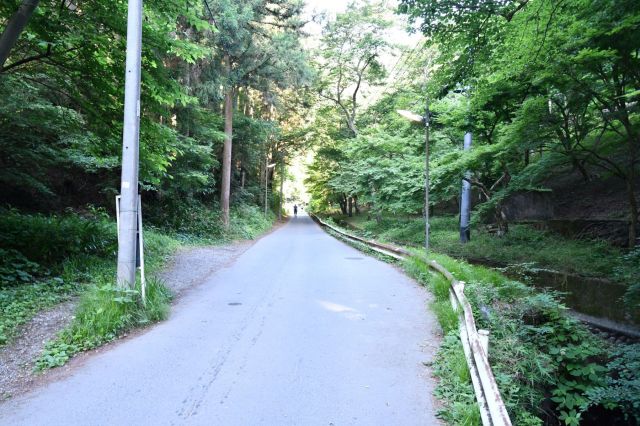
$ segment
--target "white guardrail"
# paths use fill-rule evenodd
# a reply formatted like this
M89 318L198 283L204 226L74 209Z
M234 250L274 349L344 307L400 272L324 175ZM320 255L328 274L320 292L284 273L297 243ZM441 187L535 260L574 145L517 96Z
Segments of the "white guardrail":
M488 346L489 330L477 330L471 307L464 294L464 282L458 281L446 268L431 259L427 264L432 269L443 275L451 283L450 292L450 297L453 308L458 312L459 318L460 337L468 365L473 386L484 426L508 426L512 424L502 399L488 360ZM375 251L399 260L403 260L413 255L410 252L400 247L369 240L349 234L323 221L317 216L310 214L312 218L323 227L328 228L346 238L363 244Z

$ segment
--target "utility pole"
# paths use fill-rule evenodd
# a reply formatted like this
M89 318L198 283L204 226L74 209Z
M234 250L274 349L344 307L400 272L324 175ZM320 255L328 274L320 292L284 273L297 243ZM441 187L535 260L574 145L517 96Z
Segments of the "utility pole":
M426 100L424 121L425 127L425 203L424 207L425 221L425 249L427 256L429 253L429 236L430 232L429 213L429 165L430 153L429 149L430 131L430 117L429 100L427 96Z
M466 170L465 175L462 181L462 188L460 210L460 241L463 243L470 241L470 211L471 185L468 179L470 179L470 172ZM471 132L466 132L464 136L464 151L469 151L472 143L472 136Z
M121 191L118 244L117 282L120 287L134 286L136 281L136 249L138 217L138 189L140 101L142 24L142 0L128 0L128 15L126 53L125 91L121 185Z

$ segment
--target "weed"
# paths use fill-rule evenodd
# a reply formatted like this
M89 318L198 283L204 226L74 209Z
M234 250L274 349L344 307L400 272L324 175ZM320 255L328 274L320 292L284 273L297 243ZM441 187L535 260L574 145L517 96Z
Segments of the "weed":
M70 326L62 331L56 339L47 343L41 355L36 361L36 368L40 370L60 366L78 352L91 349L113 340L125 332L133 328L162 320L168 316L171 297L169 290L160 282L154 279L147 283L147 298L145 304L141 301L139 288L135 289L119 288L109 284L94 286L84 293L76 310L75 316Z
M438 415L449 424L474 426L481 424L479 412L470 378L462 345L456 332L452 332L445 335L434 364L434 373L439 379L435 394L444 404L443 409L439 411Z
M447 300L440 301L436 301L432 302L431 307L434 312L443 331L446 334L451 331L456 331L458 327L458 315L453 309L449 301Z
M27 285L4 287L0 287L0 346L8 343L15 334L20 325L24 324L29 321L32 317L43 309L47 308L68 299L70 295L74 292L73 286L65 283L61 278L52 278L47 280L32 282Z

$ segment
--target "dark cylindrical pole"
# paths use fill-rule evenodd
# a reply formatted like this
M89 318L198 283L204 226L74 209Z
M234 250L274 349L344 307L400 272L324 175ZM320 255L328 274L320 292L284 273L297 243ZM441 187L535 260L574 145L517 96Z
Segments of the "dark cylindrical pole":
M465 179L462 180L462 187L460 209L460 241L464 243L470 241L470 215L471 193L471 186L469 180L471 174L467 171L465 174ZM469 152L472 142L472 135L470 131L464 134L464 150Z

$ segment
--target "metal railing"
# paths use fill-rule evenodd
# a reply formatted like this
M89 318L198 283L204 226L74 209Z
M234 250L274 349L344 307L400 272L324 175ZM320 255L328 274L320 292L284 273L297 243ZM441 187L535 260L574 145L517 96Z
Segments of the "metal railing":
M459 327L460 337L470 373L472 383L478 404L482 420L483 426L510 426L511 422L494 377L488 358L488 348L489 330L477 330L471 307L464 294L464 282L456 280L454 276L445 268L434 260L424 260L428 266L442 275L451 283L450 290L450 297L452 306L459 316ZM372 250L399 260L403 260L415 256L407 250L403 248L366 239L347 233L340 229L325 222L316 216L310 213L311 217L321 226L329 229L345 238L365 245Z

